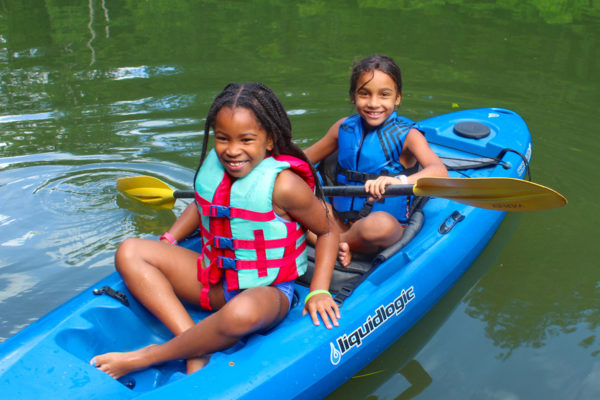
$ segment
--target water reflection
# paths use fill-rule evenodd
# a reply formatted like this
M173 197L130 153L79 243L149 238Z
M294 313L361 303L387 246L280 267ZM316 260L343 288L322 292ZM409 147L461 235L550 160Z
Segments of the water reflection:
M5 115L0 117L0 123L5 123L23 121L27 121L44 120L56 118L60 115L53 112L45 112L43 113L28 114L10 115Z
M89 19L88 28L90 32L90 38L87 43L87 47L91 50L91 55L90 66L95 63L95 51L92 45L93 42L96 37L96 33L93 28L95 15L94 0L89 0L88 6L89 8ZM106 6L105 0L101 0L101 8L103 12L105 28L105 36L107 39L110 37L109 18L109 14L108 9Z
M2 303L6 300L25 292L30 291L40 280L34 276L23 274L0 274L0 303Z

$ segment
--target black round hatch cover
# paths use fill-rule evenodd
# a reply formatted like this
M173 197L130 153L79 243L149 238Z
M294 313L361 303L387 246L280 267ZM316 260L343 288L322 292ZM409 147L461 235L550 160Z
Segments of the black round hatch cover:
M468 138L476 139L480 139L486 137L490 134L490 129L487 125L477 122L460 122L454 126L454 131L457 135Z

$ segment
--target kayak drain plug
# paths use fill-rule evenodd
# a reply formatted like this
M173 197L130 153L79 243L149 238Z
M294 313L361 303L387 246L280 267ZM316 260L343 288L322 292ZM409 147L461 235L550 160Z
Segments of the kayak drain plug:
M96 295L100 295L105 294L117 300L126 306L129 306L129 302L126 295L125 294L118 291L116 291L109 286L105 286L100 289L93 289L93 294Z

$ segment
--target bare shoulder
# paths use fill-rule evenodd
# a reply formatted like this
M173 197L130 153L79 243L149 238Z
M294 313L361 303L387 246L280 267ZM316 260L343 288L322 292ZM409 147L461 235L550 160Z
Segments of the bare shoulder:
M412 128L408 133L406 137L405 143L403 147L403 151L407 150L413 153L417 152L421 149L429 149L429 145L426 139L424 133L414 128Z
M312 196L313 192L305 181L298 175L291 170L287 169L280 172L275 182L275 185L273 191L273 201L281 207L285 207L285 205L290 205L302 200L307 194Z
M411 128L408 133L407 135L407 139L412 138L410 139L422 140L426 141L425 136L425 134L421 131L415 128Z
M425 176L447 176L447 172L446 168L438 156L433 150L422 132L414 128L408 132L405 144L403 148L403 155L400 157L405 157L405 165L412 165L411 163L406 161L409 158L413 158L424 168L418 174Z
M321 161L331 154L337 149L338 143L339 126L346 120L346 117L339 120L331 126L324 136L304 151L310 161L315 164Z
M338 121L333 124L327 133L329 135L331 131L331 134L336 136L336 138L337 138L339 131L339 129L340 125L349 117L345 117L338 120Z

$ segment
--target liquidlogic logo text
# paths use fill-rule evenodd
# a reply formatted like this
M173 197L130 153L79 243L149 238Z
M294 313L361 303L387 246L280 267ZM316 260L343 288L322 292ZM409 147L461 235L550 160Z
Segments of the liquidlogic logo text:
M336 339L336 343L330 342L331 353L330 358L332 364L337 365L340 361L343 355L353 348L361 346L363 340L392 318L401 314L404 310L407 304L415 298L414 289L412 286L410 288L402 290L401 294L393 301L387 305L382 305L378 307L373 315L369 315L363 324L349 334L344 334Z

